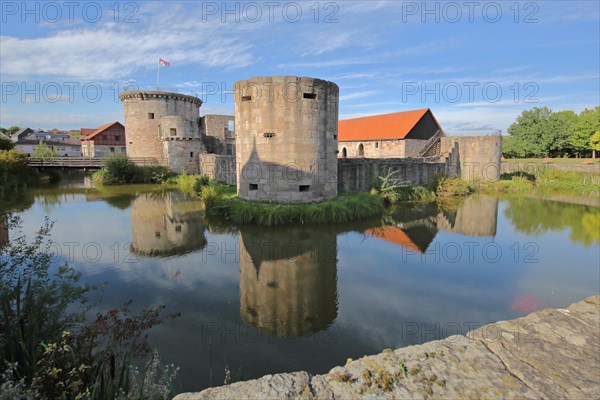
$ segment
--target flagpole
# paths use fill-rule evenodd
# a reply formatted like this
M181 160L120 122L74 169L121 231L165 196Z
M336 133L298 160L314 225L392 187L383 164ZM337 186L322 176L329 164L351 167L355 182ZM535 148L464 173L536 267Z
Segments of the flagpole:
M160 59L159 57L157 64L157 91L161 90L159 88L159 83L160 67Z

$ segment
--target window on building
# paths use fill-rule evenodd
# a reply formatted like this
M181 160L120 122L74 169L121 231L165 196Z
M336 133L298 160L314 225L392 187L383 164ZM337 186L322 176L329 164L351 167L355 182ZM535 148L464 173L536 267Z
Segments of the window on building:
M242 101L250 101L252 100L252 96L242 96Z
M275 132L267 132L263 133L263 135L265 138L273 138L277 135L276 134Z
M258 190L258 184L249 184L249 189L250 191L254 191Z
M115 147L110 147L110 152L113 153L115 152Z
M345 158L347 157L347 150L344 146L342 149L342 157Z
M235 131L234 130L234 120L229 120L228 123L228 130L231 132Z
M226 154L229 155L233 155L233 148L232 144L227 144L226 147Z
M193 158L194 156L194 152L190 152L190 158Z
M358 147L358 157L364 157L364 145L361 143Z
M336 139L337 141L338 136L336 133L334 136L335 141Z
M375 148L379 148L379 142L375 142Z
M154 119L154 113L148 113L148 119Z
M299 192L308 192L310 188L310 185L300 185L299 188Z
M303 98L308 99L316 99L317 97L318 96L314 93L304 93L303 96Z
M181 225L176 225L175 227L175 231L177 232L181 232L182 230L182 229Z
M115 135L115 141L119 141L120 139L120 135Z
M176 128L170 128L170 136L175 136L177 135L177 131Z

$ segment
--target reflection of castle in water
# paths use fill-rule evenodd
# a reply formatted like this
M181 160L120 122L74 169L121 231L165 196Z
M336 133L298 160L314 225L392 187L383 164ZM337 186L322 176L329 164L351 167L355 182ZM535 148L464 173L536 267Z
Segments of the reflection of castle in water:
M205 236L200 202L188 200L179 192L170 192L162 194L150 193L142 194L131 202L132 248L133 253L150 256L166 256L182 254L204 248L207 242Z
M418 253L425 253L440 230L455 233L472 236L494 237L496 233L498 202L497 198L472 196L465 199L457 208L443 208L439 209L437 204L432 203L401 207L393 214L393 224L366 230L364 234L376 238L381 239Z
M295 337L317 332L329 326L337 316L337 249L336 232L315 227L293 226L265 228L248 226L240 228L240 313L242 321L262 332L280 337Z

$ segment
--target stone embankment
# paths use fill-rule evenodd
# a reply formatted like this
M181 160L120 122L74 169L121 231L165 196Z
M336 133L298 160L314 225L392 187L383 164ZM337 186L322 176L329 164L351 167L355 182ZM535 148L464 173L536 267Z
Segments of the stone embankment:
M207 389L198 393L187 393L176 396L175 400L222 399L341 399L372 398L382 399L457 398L505 399L510 398L541 399L600 399L600 294L574 304L566 309L546 309L518 319L486 325L463 336L452 336L445 339L394 350L385 350L379 354L348 362L345 366L333 368L328 374L313 376L305 372L285 373L265 376L260 379Z

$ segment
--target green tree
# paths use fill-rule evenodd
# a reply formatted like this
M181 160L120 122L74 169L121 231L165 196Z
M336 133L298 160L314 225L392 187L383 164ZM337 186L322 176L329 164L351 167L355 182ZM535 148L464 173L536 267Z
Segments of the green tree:
M18 126L12 126L8 128L4 128L0 127L0 132L10 137L20 129L22 129Z
M532 110L525 110L507 130L511 138L507 146L513 156L522 157L540 157L547 156L552 145L556 140L552 132L550 120L552 110L546 107L539 108L537 107Z
M8 137L2 136L0 134L0 150L10 150L14 148L14 144Z
M594 133L594 134L590 139L590 145L592 149L593 154L593 158L596 158L596 152L600 150L600 130L599 130Z
M40 158L45 157L56 157L57 155L58 154L42 141L40 140L38 144L34 149L34 153L33 156L36 157Z
M585 109L580 114L576 125L569 141L571 147L577 156L584 156L591 153L592 148L589 141L596 131L600 130L600 106L593 109Z
M568 110L556 112L551 114L549 120L549 129L543 142L548 152L548 155L554 157L568 155L571 153L571 147L569 143L571 137L573 136L575 128L578 122L578 116L574 111Z

